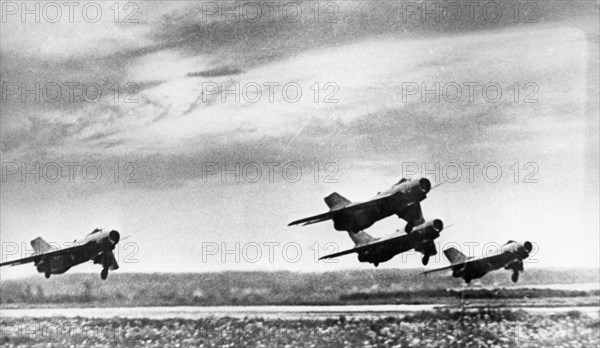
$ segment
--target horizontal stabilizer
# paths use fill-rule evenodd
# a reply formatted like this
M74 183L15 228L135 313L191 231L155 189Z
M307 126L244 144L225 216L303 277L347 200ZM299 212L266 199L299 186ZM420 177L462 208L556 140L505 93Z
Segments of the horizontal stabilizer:
M324 221L331 219L333 215L330 211L326 213L294 221L288 224L288 226L303 224L301 225L307 225Z

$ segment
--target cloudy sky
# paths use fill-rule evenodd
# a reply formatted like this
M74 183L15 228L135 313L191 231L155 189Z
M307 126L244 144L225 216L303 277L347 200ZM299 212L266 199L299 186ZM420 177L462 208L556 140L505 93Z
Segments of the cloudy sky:
M124 272L146 272L281 269L308 271L369 267L350 255L331 263L315 262L315 257L353 246L345 233L333 230L331 221L306 227L286 227L289 221L327 211L322 198L335 190L351 200L364 200L399 180L405 174L425 176L435 182L450 181L431 192L422 207L426 218L440 218L452 226L438 239L441 248L456 243L468 252L468 243L480 243L472 249L477 256L510 239L534 241L537 249L530 266L597 267L599 262L598 65L598 7L592 3L538 3L532 23L525 18L529 10L516 15L506 6L496 22L478 8L469 19L466 6L461 20L425 17L397 2L277 3L230 3L167 1L93 4L60 11L39 2L39 24L33 15L22 17L21 8L3 3L0 58L2 80L1 129L2 173L0 224L3 262L31 252L27 242L38 236L62 246L100 226L131 236L120 244L117 257ZM393 217L376 224L367 231L379 237L404 227L404 222ZM397 258L380 267L421 267L418 255ZM2 278L34 274L32 265L2 269ZM101 271L87 264L78 271Z

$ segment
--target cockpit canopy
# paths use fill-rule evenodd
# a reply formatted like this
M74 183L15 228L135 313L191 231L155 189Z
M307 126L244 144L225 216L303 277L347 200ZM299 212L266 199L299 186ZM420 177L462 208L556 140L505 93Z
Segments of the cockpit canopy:
M408 181L408 179L404 178L403 177L400 181L395 184L396 185L398 185L406 181Z
M102 232L102 229L98 228L94 229L91 233L88 234L91 235L97 233Z

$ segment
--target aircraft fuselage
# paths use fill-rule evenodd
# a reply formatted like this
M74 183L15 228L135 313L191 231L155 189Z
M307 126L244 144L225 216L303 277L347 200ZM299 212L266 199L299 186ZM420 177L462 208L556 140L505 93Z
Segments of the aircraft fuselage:
M418 181L405 181L396 185L372 198L373 204L366 206L359 210L348 207L341 209L333 214L332 219L334 223L334 228L339 231L344 231L357 232L369 228L376 222L392 215L404 215L411 205L417 204L424 200L431 187L431 183L426 179L422 179ZM414 219L420 218L420 216L415 216Z
M358 258L359 262L366 262L376 264L382 263L390 260L395 256L413 249L425 255L430 256L438 254L433 241L438 238L443 227L442 221L437 219L423 225L412 232L404 236L403 242L391 243L385 244L363 252L359 253Z
M115 238L118 243L119 237L117 231L117 235L111 235L107 232L105 233L99 233L90 235L79 241L74 242L75 245L80 244L83 248L65 255L56 256L42 259L35 263L35 267L39 273L52 274L63 274L74 266L93 260L96 263L101 263L101 253L114 250L116 245Z
M458 278L462 278L468 283L473 279L477 279L483 277L489 272L503 268L514 271L512 273L517 275L513 277L513 281L516 282L518 278L518 273L523 271L523 265L522 260L528 257L532 249L532 244L527 241L522 245L515 243L511 243L503 246L495 259L489 261L484 259L480 261L466 263L464 266L455 268L453 269L452 276Z

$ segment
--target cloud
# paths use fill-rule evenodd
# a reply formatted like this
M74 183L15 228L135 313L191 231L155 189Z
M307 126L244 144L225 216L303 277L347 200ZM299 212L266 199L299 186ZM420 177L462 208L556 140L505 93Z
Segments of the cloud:
M191 72L186 75L189 77L218 77L231 75L235 75L239 74L244 72L243 71L239 69L233 68L228 66L225 66L217 68L211 70L195 72Z
M500 103L485 103L478 89L475 102L469 102L466 95L457 103L421 101L422 94L406 96L404 88L407 83L431 87L435 84L458 83L465 94L464 82L475 81L481 86L491 81L499 83L506 94L513 83L536 82L542 89L538 95L549 100L555 97L550 88L563 82L549 73L559 68L581 79L570 79L569 94L574 97L584 91L585 57L580 55L586 45L578 31L570 29L541 29L535 32L510 31L494 33L463 35L446 38L405 40L391 35L379 36L333 47L314 48L290 57L232 72L227 64L218 66L215 56L170 48L132 57L110 74L126 76L127 80L140 81L143 85L135 95L136 103L115 103L109 98L93 104L81 103L67 114L59 110L44 111L27 117L31 122L20 123L38 137L35 142L23 143L30 148L63 144L65 154L73 150L73 144L80 144L74 152L96 153L110 156L134 154L139 157L160 152L170 156L231 145L258 142L265 138L282 140L286 148L303 146L310 149L324 139L334 147L352 140L357 149L384 157L398 147L413 149L414 156L449 157L453 154L440 144L450 144L457 151L469 151L469 147L499 149L497 139L503 139L501 132L495 132L500 138L490 135L501 125L505 131L521 123L518 118L536 118L541 106L511 103L508 96ZM286 101L285 84L295 84L303 92L298 102ZM560 103L579 103L568 97L543 104L564 108ZM5 149L15 149L15 137L9 135L3 145ZM554 45L569 47L559 54L551 49ZM279 84L271 95L266 85L272 82ZM207 86L217 88L217 92L207 96ZM539 38L551 36L563 38L559 41ZM447 58L446 65L440 66L439 56ZM258 102L247 101L260 95ZM329 96L335 103L324 103ZM313 139L315 131L323 135ZM511 41L511 46L497 44ZM192 77L200 70L206 73Z
M423 203L426 216L461 222L459 230L441 237L445 240L505 240L514 236L499 236L499 229L529 236L547 247L539 258L552 259L557 235L567 230L575 236L567 250L577 250L566 259L575 264L586 263L586 256L597 252L597 238L588 234L597 228L597 213L588 202L597 200L598 128L589 122L597 117L597 86L588 82L597 70L597 8L575 15L572 4L544 3L544 21L534 25L516 24L511 17L500 23L420 23L418 19L404 23L396 19L399 3L337 2L338 23L313 22L310 2L302 3L304 16L299 22L286 21L280 16L260 23L202 20L202 2L144 2L139 25L101 24L105 31L74 26L84 32L71 36L63 25L3 29L0 68L3 81L31 83L54 81L98 82L107 92L98 102L90 102L81 97L57 103L22 101L17 94L3 104L0 122L2 160L21 162L96 162L105 170L102 183L19 183L18 179L2 185L2 231L14 240L22 240L28 231L48 231L61 239L65 230L86 230L102 221L145 236L143 269L172 270L159 262L165 251L157 241L168 240L172 249L180 251L172 262L197 266L197 250L179 247L224 239L290 241L291 236L280 232L287 222L325 208L321 198L335 189L353 199L366 198L400 178L404 162L498 162L506 169L504 181L494 184L482 180L443 186ZM300 183L289 183L279 176L275 182L233 183L217 175L203 182L203 164L233 165L296 162L305 172ZM309 245L335 240L342 245L351 242L342 234L332 234L330 224L322 224L292 237ZM512 182L510 165L536 161L540 183L532 185ZM464 93L456 104L421 93L423 89L434 90L456 82ZM141 181L132 185L113 181L115 165L133 162ZM499 102L485 101L480 88L491 81L504 92ZM338 184L323 184L323 164L336 163ZM399 228L396 218L377 223L374 235ZM301 99L292 103L294 88L283 94L284 85L292 83L302 91ZM468 100L465 82L478 82L473 101ZM522 103L534 89L524 89L528 81L539 87L532 97L539 102ZM416 94L406 94L407 83L420 88ZM314 183L315 163L319 165L321 181ZM117 101L110 87L120 85ZM7 32L22 34L19 39L7 38ZM590 240L583 253L579 240ZM269 82L279 83L271 96ZM315 264L301 264L297 267L316 268ZM137 89L124 89L132 81ZM579 11L594 4L580 4Z
M289 159L308 164L311 158L330 158L349 163L367 158L380 160L413 158L445 160L506 157L509 153L532 157L531 149L547 152L546 140L560 134L564 111L582 113L586 87L587 41L580 30L569 27L537 27L524 31L519 28L431 37L399 36L397 29L383 30L386 9L363 5L355 7L344 4L340 9L340 24L312 23L306 18L296 24L279 18L272 22L234 24L224 21L202 21L201 6L167 7L159 9L134 32L122 26L110 26L111 30L143 38L143 44L108 49L100 55L92 49L85 52L86 59L69 56L62 60L42 54L28 59L30 71L23 73L20 57L3 59L2 70L7 79L21 78L28 83L56 79L102 82L106 96L93 104L79 98L75 102L49 103L22 103L14 96L4 107L8 112L2 117L2 150L4 158L17 158L26 152L63 158L83 155L106 158L131 158L151 165L172 158L194 167L189 157L216 159L211 153L225 148L239 156L223 157L232 161L252 158ZM464 95L456 104L422 94L422 89L457 83ZM497 83L505 94L499 103L486 102L481 96L481 87L490 82ZM551 143L569 153L568 142L577 142L576 130L581 130L580 117L569 121L573 134ZM523 104L525 82L534 82L539 89L535 96L541 103ZM319 39L319 31L344 28L336 38L335 44ZM193 170L183 170L181 175L167 170L160 176L194 179ZM478 83L473 102L468 100L466 82ZM116 81L120 87L118 101L113 100L110 88ZM406 84L419 87L419 93L406 95ZM297 102L286 101L299 89L303 93ZM515 82L520 93L518 102L513 102ZM542 122L550 131L542 131L532 125ZM361 11L370 12L370 18L358 19ZM133 91L124 88L129 81L134 82ZM133 103L122 102L127 95L133 98ZM293 88L284 90L287 83Z

